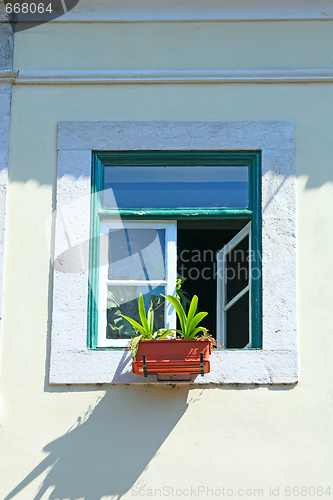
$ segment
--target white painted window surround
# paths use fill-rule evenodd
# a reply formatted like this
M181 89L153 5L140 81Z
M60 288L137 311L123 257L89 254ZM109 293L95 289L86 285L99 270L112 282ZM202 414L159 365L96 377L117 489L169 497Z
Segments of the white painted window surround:
M100 383L123 384L157 383L155 375L145 379L132 373L130 352L126 351L96 350L87 349L87 326L88 268L90 228L91 151L96 150L262 150L262 223L263 315L263 348L259 350L228 350L213 352L211 358L211 372L203 377L198 376L193 380L193 384L292 384L298 381L298 366L296 320L296 301L295 162L294 124L290 122L264 121L246 122L60 122L58 129L58 162L57 207L55 219L54 275L53 286L53 306L49 382L53 384L91 384Z

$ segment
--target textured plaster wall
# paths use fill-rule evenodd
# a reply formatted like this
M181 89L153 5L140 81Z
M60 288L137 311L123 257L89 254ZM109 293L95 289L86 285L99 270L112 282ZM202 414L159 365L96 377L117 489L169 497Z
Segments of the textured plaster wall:
M13 26L8 23L0 23L0 365L1 363L1 337L2 315L3 293L4 269L5 236L6 222L6 209L7 187L8 160L9 152L10 116L12 85L10 79L1 79L1 76L8 70L12 70L13 58L14 39ZM0 416L2 407L1 392L0 394Z
M9 83L0 83L0 329L1 331L2 309L2 289L3 287L4 263L5 233L6 221L6 206L7 184L8 153L9 147L10 116L11 96L12 85Z
M19 50L15 51L15 67L24 70L36 69L40 70L57 69L75 70L138 69L249 69L332 68L333 62L332 51L323 49L331 44L333 33L333 22L310 21L286 22L254 22L166 23L90 24L54 24L19 33L16 40L24 39Z
M0 81L0 327L1 329L2 306L3 267L5 236L6 203L7 181L8 156L9 142L10 114L11 96L12 85L8 82L2 82ZM8 23L0 23L0 70L8 70L12 68L13 60L13 50L14 38L12 25Z
M130 488L134 485L145 488L143 499L148 497L148 489L168 487L182 490L181 499L191 487L232 488L235 496L240 489L264 488L264 498L269 498L269 488L280 487L279 498L285 498L284 486L329 486L332 476L332 361L332 311L333 283L331 277L333 220L330 214L333 196L333 85L327 84L206 85L16 86L13 91L9 175L3 334L2 384L4 401L2 420L1 498L24 500L68 499L103 500L120 496L132 498ZM297 386L230 386L214 388L106 386L50 387L48 383L51 307L51 278L48 241L44 224L54 207L57 154L57 122L81 120L290 120L295 122L296 138L299 344L300 356L300 381ZM70 69L76 67L111 67L115 56L105 48L115 27L103 24L104 37L99 37L100 27L89 28L89 58L86 26L46 25L20 33L16 38L14 67L26 69L56 66ZM321 49L321 66L330 66L331 46L327 32L331 23L281 23L272 23L272 31L281 29L276 45L271 44L268 29L259 47L252 23L229 24L228 67L246 64L246 57L239 63L237 58L240 32L245 52L251 54L253 67L298 67L316 67L316 56L310 54L309 30L317 30L310 40ZM194 26L183 25L183 44L174 46L175 26L169 24L146 28L160 33L165 43L159 45L161 67L177 67L180 54L195 67L203 67L204 61L196 53L197 41ZM120 38L121 51L128 52L127 64L130 69L158 43L159 36L146 41L144 32L139 38L131 34L132 27L122 25L124 33ZM212 67L219 67L219 54L226 41L221 33L205 49ZM207 39L211 37L212 24L201 25ZM281 55L278 40L285 43L286 32L290 41ZM142 50L132 55L132 48L141 44ZM129 37L127 48L121 43ZM62 45L65 37L70 45Z

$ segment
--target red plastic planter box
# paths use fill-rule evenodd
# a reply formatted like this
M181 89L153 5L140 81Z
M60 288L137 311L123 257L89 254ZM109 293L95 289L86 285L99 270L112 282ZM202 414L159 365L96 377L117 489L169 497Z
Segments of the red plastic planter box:
M209 340L189 339L172 339L166 340L140 340L137 353L135 359L132 364L132 369L135 374L148 376L149 374L162 375L181 375L202 374L210 372L210 365L209 356L211 353L211 344Z

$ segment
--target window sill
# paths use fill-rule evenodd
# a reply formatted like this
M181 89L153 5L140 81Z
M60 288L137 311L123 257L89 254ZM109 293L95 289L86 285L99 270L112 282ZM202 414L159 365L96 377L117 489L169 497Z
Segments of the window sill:
M210 357L211 371L206 376L197 375L192 378L191 384L293 384L297 382L297 356L295 352L289 351L241 350L225 350L221 351L213 351ZM89 350L82 352L61 353L53 358L53 368L50 378L50 384L62 384L66 383L75 384L159 384L166 382L157 381L157 376L151 375L146 378L132 373L132 359L129 351Z

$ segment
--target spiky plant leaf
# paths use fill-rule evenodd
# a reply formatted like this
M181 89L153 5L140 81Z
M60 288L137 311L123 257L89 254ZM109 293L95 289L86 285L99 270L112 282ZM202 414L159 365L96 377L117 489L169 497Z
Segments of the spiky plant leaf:
M139 298L138 303L138 307L140 319L143 327L146 332L150 331L149 330L145 309L143 297L141 292Z
M145 330L142 325L141 325L136 321L135 320L124 315L120 315L124 318L131 323L135 330L139 331L142 334L146 333Z
M135 357L138 349L138 345L141 338L141 336L136 336L138 337L134 337L131 342L131 352L133 360L135 360Z
M192 320L197 310L198 298L195 294L192 299L186 321L185 330L185 335L188 335L190 331L189 328Z
M208 332L207 328L203 327L199 327L192 330L192 331L189 336L188 338L195 338L199 332L203 332L204 334Z
M175 309L180 321L181 328L185 333L186 323L186 316L183 308L179 301L176 297L169 295L168 294L166 298L171 302Z
M147 316L148 332L152 334L153 332L154 315L154 311L152 307L150 307L148 311Z
M188 328L188 334L191 334L193 330L203 318L207 316L209 314L206 312L200 312L202 313L198 313L192 320Z
M169 336L174 336L175 331L172 329L162 329L164 328L160 329L156 332L158 339L164 339Z

